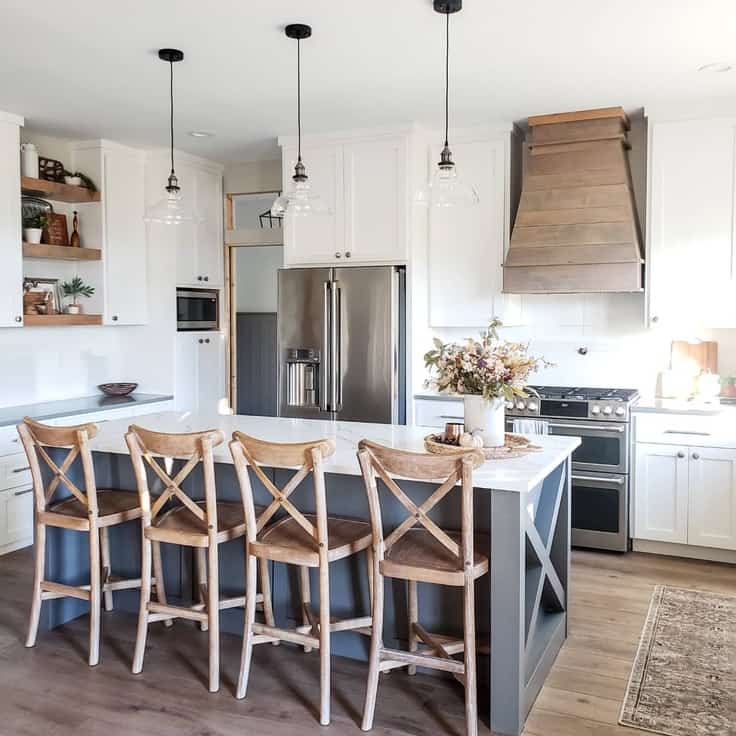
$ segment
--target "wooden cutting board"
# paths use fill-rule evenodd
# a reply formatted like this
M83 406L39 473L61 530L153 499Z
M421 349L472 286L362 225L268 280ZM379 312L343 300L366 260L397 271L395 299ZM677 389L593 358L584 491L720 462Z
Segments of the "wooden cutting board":
M704 341L697 343L692 343L685 341L673 341L671 351L671 370L696 376L705 371L718 374L718 343L714 341Z

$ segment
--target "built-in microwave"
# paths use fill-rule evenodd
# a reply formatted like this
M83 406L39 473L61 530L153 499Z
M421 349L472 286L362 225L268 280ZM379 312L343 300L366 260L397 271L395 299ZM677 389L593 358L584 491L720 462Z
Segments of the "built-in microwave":
M209 289L177 288L177 331L217 330L219 317L218 291Z

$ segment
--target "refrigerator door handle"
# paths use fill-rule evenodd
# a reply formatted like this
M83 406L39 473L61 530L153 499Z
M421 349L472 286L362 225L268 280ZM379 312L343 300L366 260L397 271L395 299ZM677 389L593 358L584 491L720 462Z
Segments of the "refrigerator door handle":
M323 321L322 350L320 374L320 410L324 412L330 411L330 406L328 402L328 395L330 392L330 382L328 377L331 372L331 352L330 348L331 342L331 321L330 317L331 307L331 282L325 281L323 285Z
M331 385L331 409L336 412L341 410L342 406L341 355L341 291L338 281L333 281L330 286L331 298L331 340L330 363Z

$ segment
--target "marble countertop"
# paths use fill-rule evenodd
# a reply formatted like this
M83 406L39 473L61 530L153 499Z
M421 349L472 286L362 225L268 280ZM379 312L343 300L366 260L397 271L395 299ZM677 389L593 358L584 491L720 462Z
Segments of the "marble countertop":
M706 403L695 400L661 398L656 397L642 397L632 409L634 413L688 414L696 416L716 416L736 411L736 406L728 403Z
M140 420L141 425L156 431L176 433L220 429L228 441L235 430L269 441L287 443L301 442L326 438L335 438L337 452L325 461L325 472L344 475L361 475L356 454L359 441L365 438L390 447L420 452L424 451L423 439L433 429L424 427L316 420L167 411L147 415ZM580 445L579 437L534 436L533 441L543 449L519 458L487 461L474 472L474 486L482 488L526 493L532 490ZM108 422L100 426L99 435L90 443L93 451L127 454L124 435L131 421L122 419ZM227 441L214 450L216 462L232 463Z
M414 399L427 400L454 401L459 402L463 402L463 395L447 394L428 392L420 393L414 394Z
M102 394L92 396L0 408L0 427L17 425L23 418L27 416L40 421L125 407L130 405L135 406L166 401L173 399L171 395L134 393L123 397L109 397Z

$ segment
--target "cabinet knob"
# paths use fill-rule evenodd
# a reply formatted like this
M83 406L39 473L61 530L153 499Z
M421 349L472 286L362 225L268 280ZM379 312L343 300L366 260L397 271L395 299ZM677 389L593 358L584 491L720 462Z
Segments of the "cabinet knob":
M204 281L208 281L208 279L209 281L208 276L204 276L203 279Z
M339 259L343 255L339 252L335 252L335 258Z
M697 460L701 457L700 456L699 453L695 452L692 455L692 459Z
M659 321L659 317L655 315L655 316L652 317L651 320L652 323L656 323Z
M201 338L199 338L198 342L200 343L198 344L203 344L204 340Z
M207 344L211 343L210 342L210 339L208 338L206 338L204 342Z
M681 451L678 451L677 453L677 457L681 459L685 458L685 453Z
M112 321L118 321L118 315L113 315L112 317Z
M348 251L344 253L346 258L350 258L351 257L351 253L352 252Z
M200 281L204 280L203 279L203 278L200 274L198 277L197 275L197 280Z
M17 317L16 315L14 319L16 323L18 323L22 322L22 316L18 315Z

